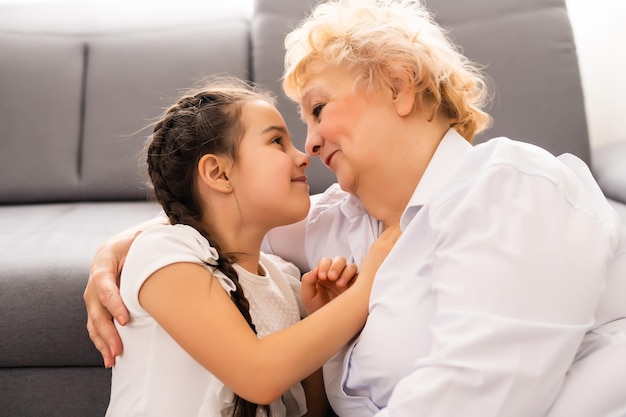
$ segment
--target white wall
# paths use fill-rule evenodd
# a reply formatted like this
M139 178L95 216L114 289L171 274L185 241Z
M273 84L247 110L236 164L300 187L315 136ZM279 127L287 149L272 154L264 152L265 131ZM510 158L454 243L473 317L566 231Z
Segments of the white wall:
M577 46L586 105L587 118L592 148L620 140L626 141L626 0L566 0Z

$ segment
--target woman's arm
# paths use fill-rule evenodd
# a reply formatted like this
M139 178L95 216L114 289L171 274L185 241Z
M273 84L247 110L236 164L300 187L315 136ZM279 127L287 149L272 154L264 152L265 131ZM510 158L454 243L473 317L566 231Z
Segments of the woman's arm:
M363 264L359 279L348 289L316 312L290 327L258 339L228 295L210 272L200 265L188 263L171 264L153 273L145 282L139 292L139 300L142 306L191 356L239 395L250 401L262 404L269 404L293 385L315 372L363 326L368 313L369 293L376 270L397 239L399 233L388 232L374 243Z
M115 357L122 353L122 342L112 320L113 316L122 325L126 324L129 318L128 311L121 298L118 287L120 275L126 256L131 245L138 233L156 224L164 224L168 222L167 218L162 215L149 220L125 230L111 237L101 245L91 263L88 282L83 295L88 317L87 327L90 338L103 357L105 367L110 368L115 362Z
M103 357L105 367L110 367L114 365L116 356L122 353L123 346L121 340L112 320L113 316L122 325L126 324L129 318L128 312L119 294L119 285L120 273L130 246L137 234L155 224L164 224L168 222L166 216L159 216L125 230L107 239L100 247L93 258L90 268L89 278L83 295L88 317L87 326L90 338ZM309 271L304 248L305 229L307 219L294 224L277 228L269 232L264 241L262 250L267 253L274 253L294 263L302 271ZM320 198L321 194L311 196L312 205Z

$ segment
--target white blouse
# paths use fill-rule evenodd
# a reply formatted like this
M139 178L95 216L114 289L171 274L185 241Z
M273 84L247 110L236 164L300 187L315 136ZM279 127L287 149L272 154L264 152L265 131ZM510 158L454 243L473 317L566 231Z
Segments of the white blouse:
M450 417L565 416L626 416L626 242L623 225L600 191L585 164L571 154L556 158L536 146L501 138L473 146L451 129L441 142L401 218L402 236L379 270L371 294L369 319L359 336L324 367L326 387L333 408L341 417L388 416ZM304 244L309 268L322 256L343 255L359 263L380 230L379 223L365 212L357 199L333 186L322 196L318 196L307 220L293 229L274 230L267 236L266 250L279 250L305 230Z

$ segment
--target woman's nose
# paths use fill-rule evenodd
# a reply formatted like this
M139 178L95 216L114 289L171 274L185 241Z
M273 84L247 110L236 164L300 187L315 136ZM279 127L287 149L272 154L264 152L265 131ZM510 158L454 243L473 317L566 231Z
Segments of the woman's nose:
M307 139L306 137L305 147L306 153L310 156L319 156L320 150L323 144L323 140L321 136L314 131L309 129L307 133Z

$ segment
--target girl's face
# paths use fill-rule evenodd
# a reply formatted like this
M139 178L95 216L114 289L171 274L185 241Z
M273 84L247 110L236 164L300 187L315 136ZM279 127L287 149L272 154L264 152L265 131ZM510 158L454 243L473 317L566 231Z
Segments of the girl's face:
M305 170L309 163L309 157L294 147L282 116L274 106L263 100L251 100L242 106L242 120L245 132L239 147L239 155L231 173L231 181L243 219L250 224L266 224L272 227L289 224L303 219L308 212L310 204L309 191Z
M324 164L336 175L339 185L343 190L362 197L363 193L379 193L380 184L374 179L387 162L385 156L387 147L393 144L393 126L397 126L397 115L392 104L392 91L383 90L368 93L355 86L353 74L340 68L327 68L312 75L301 89L301 112L307 128L306 152L312 156L319 156Z

